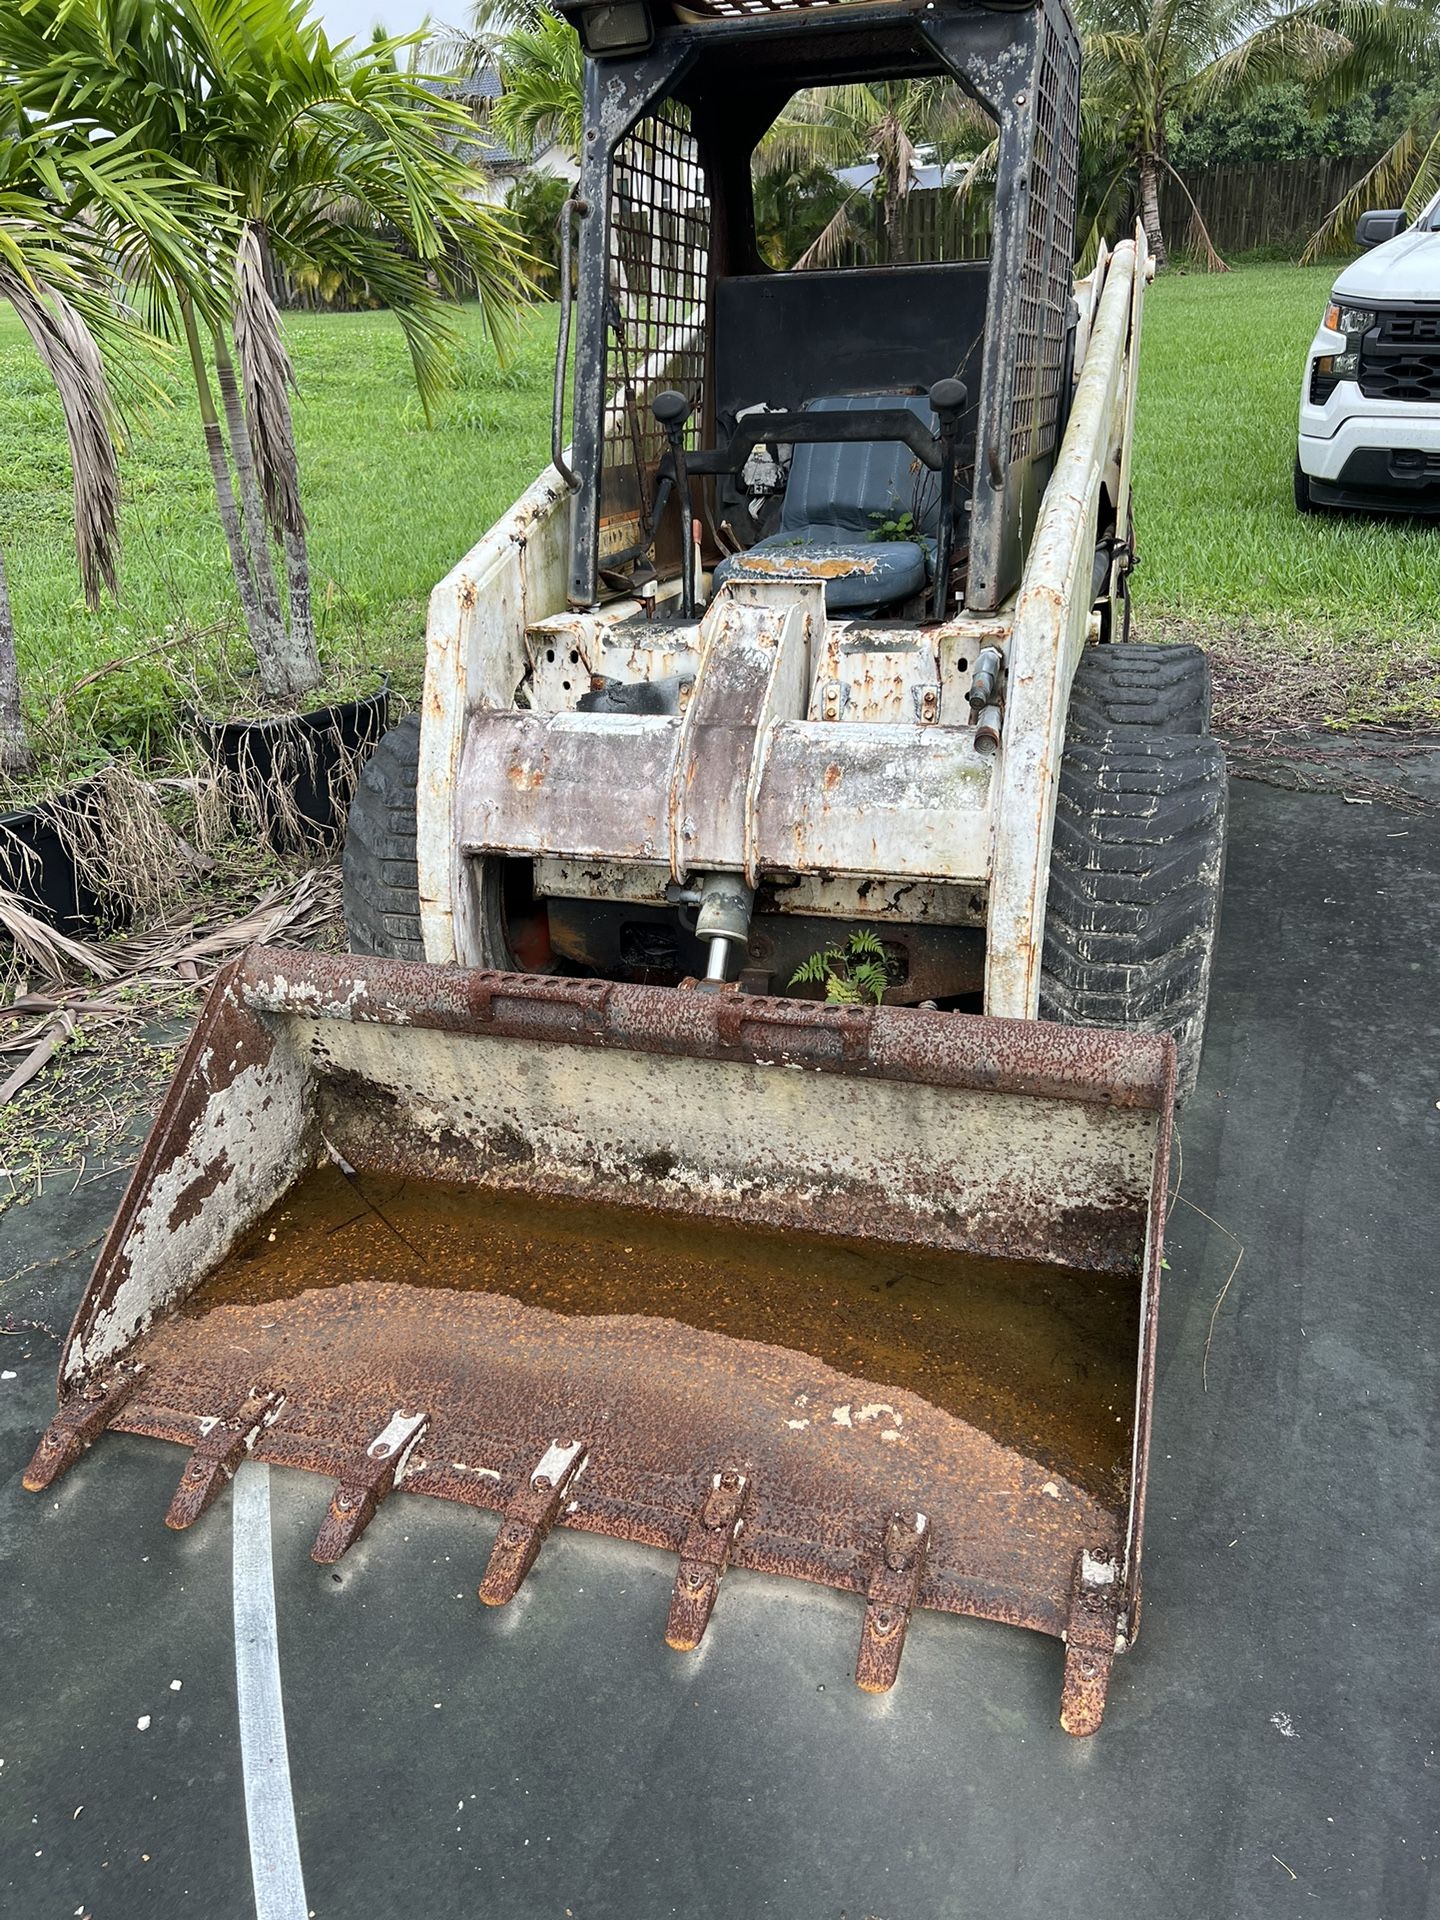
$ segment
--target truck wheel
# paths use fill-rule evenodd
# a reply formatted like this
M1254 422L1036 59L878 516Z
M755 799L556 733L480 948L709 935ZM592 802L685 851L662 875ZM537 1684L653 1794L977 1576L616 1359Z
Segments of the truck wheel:
M413 713L384 735L362 768L351 805L342 859L343 910L351 952L423 961L418 893L416 807L419 743L419 715Z
M1178 1052L1177 1099L1190 1095L1198 1074L1219 916L1227 797L1225 758L1219 744L1201 736L1137 732L1105 740L1070 739L1062 762L1047 900L1040 996L1040 1016L1069 1025L1169 1032Z
M418 778L420 716L414 713L384 735L362 769L351 805L342 860L343 911L351 952L407 960L424 960L418 891L416 790ZM531 870L528 860L485 859L478 862L480 965L510 971L549 972L553 965L543 904L536 904L530 888Z
M1326 510L1312 498L1309 477L1302 467L1297 453L1294 463L1293 474L1294 501L1297 512L1307 515L1319 515Z
M1171 735L1205 735L1209 732L1211 700L1210 668L1203 648L1192 644L1161 644L1120 642L1086 647L1075 672L1067 715L1067 739L1103 739L1116 728L1140 727Z

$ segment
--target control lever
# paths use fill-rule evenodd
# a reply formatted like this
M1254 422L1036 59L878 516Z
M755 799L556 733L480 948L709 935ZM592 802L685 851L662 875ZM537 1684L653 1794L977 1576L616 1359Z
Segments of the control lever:
M954 377L935 382L929 389L928 398L937 418L937 434L941 449L940 490L937 536L936 572L932 612L933 619L943 620L946 610L954 537L955 458L961 416L967 403L968 391L965 383Z
M655 395L650 403L653 416L664 432L671 457L681 516L681 582L680 615L682 619L693 619L696 609L695 586L695 552L693 516L684 443L684 426L692 411L690 403L682 393L672 389L666 389Z

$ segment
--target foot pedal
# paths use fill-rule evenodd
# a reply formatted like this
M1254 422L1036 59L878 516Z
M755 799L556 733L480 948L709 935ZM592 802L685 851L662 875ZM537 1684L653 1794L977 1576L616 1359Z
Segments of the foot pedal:
M230 1415L203 1421L201 1436L183 1473L165 1518L167 1527L184 1531L202 1515L233 1477L263 1431L279 1417L287 1397L278 1391L255 1387Z
M334 1565L355 1542L373 1518L383 1500L401 1483L416 1447L428 1429L429 1414L408 1414L398 1408L384 1429L379 1432L354 1465L340 1479L311 1551L312 1560L322 1565Z
M747 1476L735 1469L714 1474L710 1490L690 1523L671 1600L665 1636L668 1646L682 1652L696 1649L704 1636L734 1544L743 1527L748 1485Z
M930 1524L925 1514L918 1512L894 1512L886 1524L881 1551L867 1591L867 1601L855 1677L860 1689L874 1693L889 1691L897 1679L911 1612L915 1607L926 1564L930 1540Z
M1116 1646L1121 1586L1119 1565L1114 1559L1081 1551L1076 1560L1065 1635L1066 1650L1060 1719L1064 1731L1083 1737L1096 1732L1102 1721Z
M141 1382L143 1367L129 1368L84 1385L66 1397L41 1439L23 1475L22 1485L30 1492L43 1491L72 1466L114 1420Z
M584 1465L588 1451L584 1441L564 1442L554 1441L510 1502L477 1595L487 1605L504 1605L512 1599L528 1574L559 1514L570 1486Z

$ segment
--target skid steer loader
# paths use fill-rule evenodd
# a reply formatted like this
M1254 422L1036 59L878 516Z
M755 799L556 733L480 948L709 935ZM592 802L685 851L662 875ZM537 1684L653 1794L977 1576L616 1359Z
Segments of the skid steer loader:
M665 1638L695 1648L729 1566L822 1582L860 1597L858 1684L890 1687L916 1607L1024 1624L1066 1642L1060 1720L1074 1734L1099 1725L1113 1659L1136 1635L1164 1202L1174 1101L1196 1075L1216 918L1225 793L1201 654L1126 641L1135 364L1148 261L1138 233L1072 284L1080 48L1063 0L993 7L953 0L572 0L586 58L581 176L565 215L552 465L432 594L423 710L382 742L360 779L343 863L350 957L253 950L214 986L63 1352L59 1409L26 1479L46 1487L110 1426L189 1448L169 1522L193 1523L248 1454L334 1479L314 1558L336 1560L398 1486L499 1514L479 1598L512 1599L557 1523L616 1536L678 1557ZM859 80L957 85L995 122L996 183L989 259L778 270L761 255L751 183L755 146L797 94ZM861 934L875 1004L859 1004L845 958Z

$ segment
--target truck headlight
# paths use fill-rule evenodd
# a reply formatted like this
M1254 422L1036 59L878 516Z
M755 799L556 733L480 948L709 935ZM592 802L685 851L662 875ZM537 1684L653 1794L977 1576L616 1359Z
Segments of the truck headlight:
M1311 370L1310 397L1312 404L1322 404L1341 380L1354 380L1357 376L1361 345L1365 333L1376 323L1377 315L1373 310L1354 307L1332 299L1325 310L1323 325L1329 330L1343 334L1346 339L1345 349L1339 353L1317 355Z
M1326 328L1352 336L1360 336L1375 324L1377 316L1374 311L1347 306L1332 300L1327 307L1324 318Z

